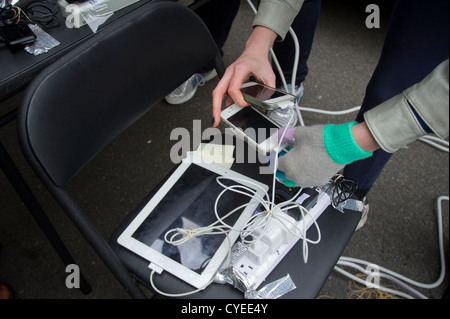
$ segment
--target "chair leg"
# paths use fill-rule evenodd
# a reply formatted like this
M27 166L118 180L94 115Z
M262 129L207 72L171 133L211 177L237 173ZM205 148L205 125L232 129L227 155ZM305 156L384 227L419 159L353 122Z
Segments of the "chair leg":
M70 264L76 264L76 263L58 234L38 202L13 161L2 144L0 142L0 166L2 170L38 224L55 250L66 266ZM85 294L91 293L91 287L90 285L82 274L80 274L80 290Z
M85 215L72 200L70 197L67 197L64 191L54 189L56 197L58 200L62 208L65 209L68 216L97 254L114 275L118 281L132 298L137 299L147 299L147 297L134 280L128 271L103 237L95 227L85 216ZM67 208L71 206L71 210Z

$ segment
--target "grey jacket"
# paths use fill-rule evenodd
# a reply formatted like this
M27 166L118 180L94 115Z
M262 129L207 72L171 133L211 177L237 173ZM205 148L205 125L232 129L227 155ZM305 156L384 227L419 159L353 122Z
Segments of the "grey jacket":
M279 38L278 40L284 40L285 37L293 21L302 7L304 0L261 0L258 8L258 12L253 22L253 26L260 25L268 28L274 31L278 34Z
M384 151L393 152L422 136L427 134L413 112L412 108L431 130L438 136L442 138L447 138L449 134L449 63L447 59L424 79L415 85L364 114L365 120L372 134ZM259 25L264 26L276 32L281 40L285 38L289 28L303 4L303 0L261 0L258 13L254 20L253 25Z
M423 127L418 120L412 109L413 108L426 125L438 136L442 138L447 138L449 134L449 60L447 59L436 67L431 73L420 82L414 85L398 95L388 100L369 111L364 114L365 120L372 134L382 149L388 152L394 152L400 148L427 134Z

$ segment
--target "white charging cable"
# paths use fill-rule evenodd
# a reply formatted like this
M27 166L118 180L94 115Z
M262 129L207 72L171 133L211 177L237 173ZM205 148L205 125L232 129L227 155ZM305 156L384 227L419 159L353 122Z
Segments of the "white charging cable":
M436 148L440 150L448 153L449 151L449 142L436 136L427 135L420 138L419 139L419 140Z
M438 241L440 260L440 274L435 282L428 284L419 282L380 266L378 266L380 271L379 273L380 277L390 280L398 284L421 299L428 299L424 295L410 286L408 285L412 285L419 288L428 289L432 289L438 287L443 281L445 277L445 256L443 238L442 211L442 201L449 201L449 196L439 196L437 200L437 213ZM346 271L338 266L347 266L358 270L368 275L373 275L373 273L368 270L368 266L374 265L374 264L364 260L347 257L341 257L338 262L335 270L348 277L366 286L367 282ZM412 295L392 289L391 289L378 285L376 288L383 291L409 299L414 299ZM366 269L362 268L360 265L366 266Z

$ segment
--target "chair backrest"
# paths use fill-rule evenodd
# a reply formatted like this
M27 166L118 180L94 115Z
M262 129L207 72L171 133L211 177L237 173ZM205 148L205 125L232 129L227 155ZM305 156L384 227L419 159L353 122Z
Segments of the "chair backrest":
M199 17L189 8L174 2L165 1L161 2L150 2L101 30L94 36L43 71L28 87L18 113L18 130L19 140L28 160L57 186L63 186L110 142L146 112L154 104L182 83L206 62L215 61L219 76L223 73L224 69L219 52L207 28Z

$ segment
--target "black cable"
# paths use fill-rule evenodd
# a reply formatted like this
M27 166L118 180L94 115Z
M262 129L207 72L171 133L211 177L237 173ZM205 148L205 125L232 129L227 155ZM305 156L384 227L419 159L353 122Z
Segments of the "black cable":
M53 28L59 26L60 22L59 15L61 9L59 5L56 1L48 0L36 0L28 3L23 6L22 9L28 17L30 19L37 24L42 27L47 28Z
M331 198L332 203L333 207L337 207L340 204L344 202L352 196L357 189L358 185L356 181L349 179L345 178L342 174L336 174L333 178L333 183L334 185Z
M36 24L44 28L53 28L60 25L60 14L61 10L59 4L54 0L35 0L21 6L14 6L10 5L4 8L0 8L0 26L10 24Z
M16 14L14 10L13 11L12 6L7 6L3 8L0 8L0 26L7 23L13 22L14 17Z

